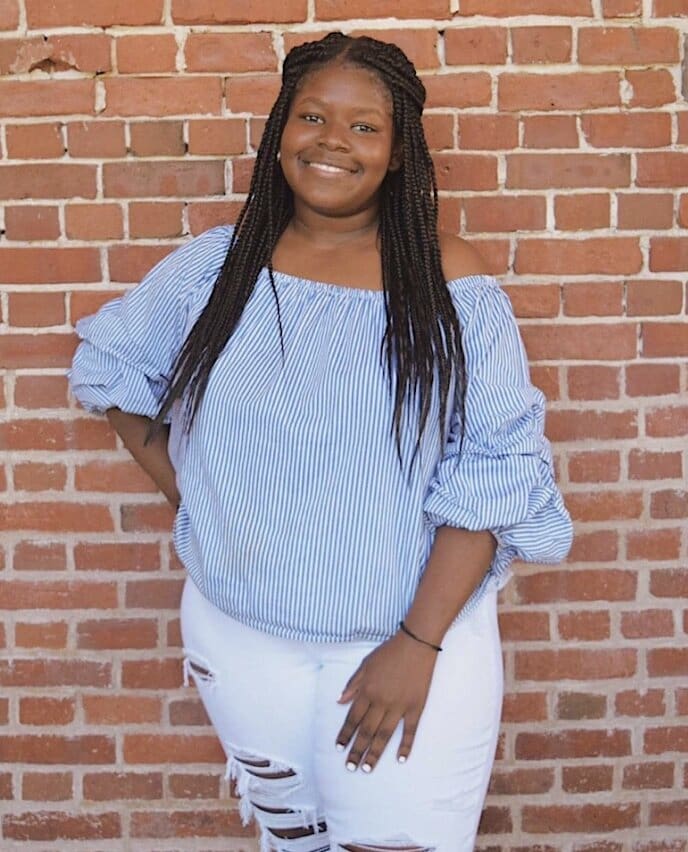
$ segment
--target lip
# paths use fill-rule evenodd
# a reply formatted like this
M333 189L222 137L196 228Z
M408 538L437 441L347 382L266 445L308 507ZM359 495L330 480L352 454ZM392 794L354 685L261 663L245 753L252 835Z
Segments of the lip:
M354 174L359 170L348 168L350 167L338 163L316 160L308 160L301 157L301 161L305 166L314 168L320 173L324 175L329 175L336 176L346 174Z

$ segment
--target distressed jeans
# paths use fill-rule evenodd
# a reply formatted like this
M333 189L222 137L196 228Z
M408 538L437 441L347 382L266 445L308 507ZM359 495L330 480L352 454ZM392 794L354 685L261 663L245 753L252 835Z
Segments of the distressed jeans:
M336 703L345 685L365 656L377 646L374 642L308 642L285 639L247 627L214 607L187 577L180 606L186 683L191 676L227 756L227 774L236 779L244 822L254 818L260 827L263 852L321 852L342 849L472 852L496 749L503 692L503 669L496 609L497 590L488 590L474 611L453 625L446 634L410 756L402 765L395 760L403 729L399 724L375 769L368 774L346 770L346 754L335 749L335 739L350 706Z

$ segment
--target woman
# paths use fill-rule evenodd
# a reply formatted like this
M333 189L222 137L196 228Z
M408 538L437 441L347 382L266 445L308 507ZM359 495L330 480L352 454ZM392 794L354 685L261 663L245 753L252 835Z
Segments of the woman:
M265 127L248 197L236 226L211 229L168 256L136 288L77 325L82 339L70 377L75 394L89 410L105 411L130 451L178 509L174 532L177 551L188 572L181 609L186 672L192 674L237 779L244 818L256 817L266 850L472 850L494 757L502 700L502 669L495 601L514 557L534 561L560 561L570 547L571 523L553 480L550 449L543 435L543 395L530 384L525 355L509 303L477 253L459 238L437 232L437 189L421 121L425 91L412 65L398 48L375 40L334 34L291 50L284 64L282 87Z

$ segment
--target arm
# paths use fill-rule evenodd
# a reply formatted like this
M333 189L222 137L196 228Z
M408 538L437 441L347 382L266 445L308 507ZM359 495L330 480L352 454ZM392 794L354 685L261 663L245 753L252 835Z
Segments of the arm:
M174 508L178 507L181 498L177 489L175 471L171 463L168 451L169 426L162 427L147 445L143 444L152 422L150 418L135 414L126 413L117 408L110 408L105 412L109 422L122 439L132 456L153 480Z

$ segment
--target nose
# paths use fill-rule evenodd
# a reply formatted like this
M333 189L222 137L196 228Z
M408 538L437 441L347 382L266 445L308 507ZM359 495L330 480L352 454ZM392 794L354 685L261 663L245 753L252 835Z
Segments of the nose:
M329 121L321 124L321 130L318 141L319 145L328 150L346 150L349 148L344 129L339 123Z

